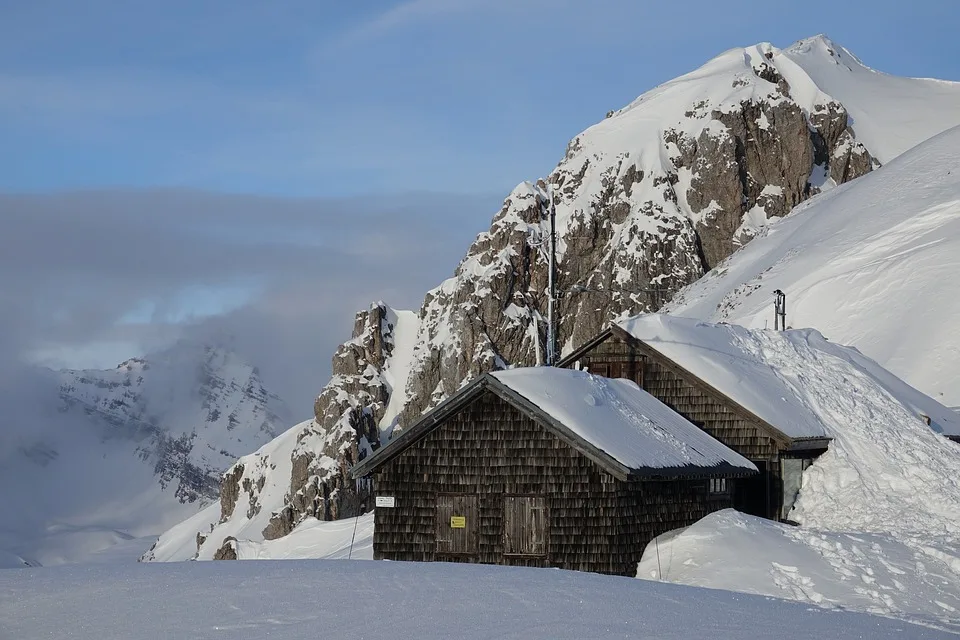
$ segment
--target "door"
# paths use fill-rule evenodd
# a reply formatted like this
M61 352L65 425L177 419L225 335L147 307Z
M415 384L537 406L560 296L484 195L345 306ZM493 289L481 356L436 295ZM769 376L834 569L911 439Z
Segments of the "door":
M753 460L759 471L757 475L741 479L737 483L734 499L734 508L741 512L765 518L775 517L776 513L771 513L769 506L769 475L766 462Z
M451 494L438 494L436 500L435 553L441 555L475 555L478 551L478 501L476 495Z
M780 519L786 521L802 487L802 474L813 462L813 458L793 458L785 457L780 460L780 473L783 495L780 513Z
M504 496L504 556L545 556L547 552L549 523L545 498L541 496Z

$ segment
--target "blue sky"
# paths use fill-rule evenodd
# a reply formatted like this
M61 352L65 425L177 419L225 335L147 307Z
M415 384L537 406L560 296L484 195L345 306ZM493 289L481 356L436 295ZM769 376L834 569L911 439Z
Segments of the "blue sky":
M332 350L350 335L353 313L379 298L400 308L418 308L426 291L450 275L475 234L486 228L507 192L519 182L545 176L562 156L569 139L648 89L698 67L726 49L768 40L781 47L823 31L875 68L891 73L960 80L960 3L946 0L755 2L604 0L366 0L0 0L0 388L9 363L37 359L52 366L105 367L184 337L207 341L229 336L232 344L262 368L271 386L306 411L327 377Z
M768 40L780 46L823 31L873 67L890 73L960 79L959 3L941 0L758 2L595 0L429 0L346 2L330 0L171 0L1 1L0 12L0 190L17 192L102 187L177 187L277 195L337 196L417 190L466 193L503 193L519 181L543 175L553 167L573 135L652 86L690 70L727 48Z

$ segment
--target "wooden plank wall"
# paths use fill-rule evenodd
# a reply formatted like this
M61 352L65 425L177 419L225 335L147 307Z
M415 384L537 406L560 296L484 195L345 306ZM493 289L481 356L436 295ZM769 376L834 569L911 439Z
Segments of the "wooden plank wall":
M732 505L729 495L708 499L705 479L657 483L657 490L635 486L627 487L532 420L489 391L446 421L442 426L379 468L374 477L376 495L396 497L396 508L377 508L374 538L374 558L416 561L447 561L553 567L634 576L638 558L649 539L672 528L692 523L706 512ZM510 495L543 495L549 527L544 557L504 557L504 497ZM473 556L452 555L435 552L437 494L477 494L479 507L478 552ZM647 499L653 511L646 513Z

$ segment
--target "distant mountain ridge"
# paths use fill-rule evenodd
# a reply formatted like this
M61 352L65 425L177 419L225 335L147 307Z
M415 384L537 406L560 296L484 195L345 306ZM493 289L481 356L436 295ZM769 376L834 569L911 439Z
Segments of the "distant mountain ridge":
M317 398L313 420L241 462L227 473L219 509L190 523L202 532L202 542L178 532L181 548L169 536L159 541L167 559L213 556L226 537L240 531L252 541L281 537L309 518L329 519L354 514L360 500L346 472L395 428L399 430L477 375L494 368L543 363L547 288L546 231L540 207L552 191L556 204L559 268L559 342L566 353L598 333L611 320L660 308L684 287L695 282L801 203L867 174L925 140L960 123L960 83L890 76L866 67L852 53L821 35L781 49L767 43L727 51L696 70L651 90L573 138L556 169L540 181L522 183L509 194L488 231L479 235L451 277L427 293L419 312L397 312L381 302L357 315L353 337L333 355L333 376ZM256 524L244 508L256 504Z
M112 370L65 370L60 372L60 396L64 411L80 412L93 420L117 429L116 435L138 441L137 450L142 459L153 461L161 487L173 486L178 499L184 502L211 500L218 498L220 474L241 455L271 440L291 422L289 410L280 398L265 389L257 369L225 349L182 343L148 357L127 360Z
M159 352L129 360L110 370L71 370L40 372L36 380L51 387L38 393L38 397L48 397L57 406L40 406L30 420L22 418L9 426L14 452L8 452L0 468L0 482L20 489L0 494L0 552L36 565L78 561L118 544L163 530L218 498L221 475L240 455L268 443L293 421L284 400L266 390L256 369L227 349L184 342ZM132 561L149 543L127 551ZM34 421L44 428L32 429Z

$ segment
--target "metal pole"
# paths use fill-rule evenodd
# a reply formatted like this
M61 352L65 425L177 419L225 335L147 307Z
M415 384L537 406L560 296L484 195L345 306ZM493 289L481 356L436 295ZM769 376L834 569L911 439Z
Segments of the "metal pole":
M779 331L779 289L775 294L775 306L774 310L775 320L775 331Z
M775 292L775 330L786 330L786 295L780 290L778 288Z
M548 297L548 316L546 366L553 366L555 358L556 326L555 312L556 284L555 278L556 266L556 252L555 205L552 185L548 184L549 202L549 217L550 229L548 286L549 290Z

